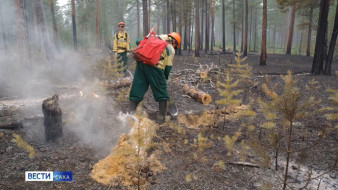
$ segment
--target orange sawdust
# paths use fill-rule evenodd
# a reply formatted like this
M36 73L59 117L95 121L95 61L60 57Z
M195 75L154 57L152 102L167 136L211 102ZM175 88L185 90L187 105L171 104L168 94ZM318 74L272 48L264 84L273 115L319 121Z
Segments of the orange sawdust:
M157 158L158 158L159 151L154 151L151 155L147 155L147 150L151 145L151 139L154 134L155 136L156 124L147 118L141 117L137 117L137 121L131 122L132 129L129 135L123 134L120 138L117 145L113 149L110 155L96 163L93 168L90 175L93 179L105 185L132 187L138 187L138 179L139 181L140 187L144 188L148 183L147 175L141 173L146 167L148 173L157 174L165 169Z

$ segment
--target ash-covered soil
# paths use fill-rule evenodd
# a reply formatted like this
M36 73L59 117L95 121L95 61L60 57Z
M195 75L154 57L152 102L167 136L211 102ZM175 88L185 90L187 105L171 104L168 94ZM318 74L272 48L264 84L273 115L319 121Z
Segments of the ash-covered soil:
M91 179L89 175L93 165L108 154L110 149L119 137L115 136L108 140L104 140L98 145L85 138L91 138L90 134L105 131L107 137L111 131L117 131L115 135L129 131L120 127L115 130L112 126L121 125L115 119L119 110L126 111L128 107L128 101L112 105L114 110L108 109L94 113L99 113L88 122L98 123L105 127L88 127L91 133L81 133L80 128L72 129L68 117L79 117L72 112L64 110L64 118L68 118L64 126L64 138L57 143L44 143L43 117L27 119L22 129L8 130L0 129L0 189L120 189L120 187L104 186ZM241 121L235 120L225 122L214 127L192 128L183 125L179 127L166 124L160 127L154 140L161 145L156 147L163 151L160 160L167 169L155 177L155 184L149 185L147 189L283 189L280 181L272 171L262 166L255 167L232 164L240 160L240 152L236 151L239 145L235 145L235 150L231 156L227 156L227 151L222 140L225 135L234 135L240 125ZM215 87L218 79L215 72L208 76L211 81L202 81L195 72L201 65L218 66L213 71L221 71L221 73L228 68L227 64L235 62L233 54L217 55L208 55L202 54L200 58L195 58L184 51L184 56L176 56L173 68L168 85L170 97L175 101L180 114L200 114L205 110L211 110L217 108L215 101L220 98ZM332 76L319 75L315 76L309 74L311 69L312 57L279 55L268 55L267 66L263 67L259 66L259 55L250 55L246 61L253 69L254 86L246 86L248 92L239 96L247 102L248 97L256 98L262 96L260 86L265 80L264 76L268 76L271 84L283 84L279 74L286 74L289 69L294 73L299 89L304 89L308 82L315 79L321 87L315 93L315 97L322 99L321 107L329 106L327 88L338 89L338 76L333 73L338 70L338 61L334 62L332 66ZM338 155L338 138L337 131L330 131L318 144L308 151L300 168L296 158L291 158L290 173L290 184L295 186L303 179L302 175L306 175L307 168L312 168L313 177L330 169ZM326 121L323 115L317 115L299 124L295 129L295 144L293 148L298 148L316 141L321 130L334 123ZM73 171L73 182L24 182L25 171ZM338 172L337 168L331 172L315 180L309 184L308 189L317 189L320 182L320 189L338 189ZM184 95L181 84L188 84L206 92L212 96L212 102L208 105L204 105ZM158 111L158 103L154 102L150 88L143 101L143 107L152 119ZM29 158L27 152L12 142L14 132L21 135L35 150L34 158ZM200 132L212 142L210 147L199 151L192 145ZM278 175L282 176L285 166L285 154L280 152L279 170ZM248 150L247 162L253 163L260 158ZM81 109L94 110L97 103L80 106ZM239 137L237 144L249 137L244 135ZM92 113L88 111L80 117L89 117ZM177 122L177 118L172 118L172 122ZM274 151L268 153L273 158ZM30 126L34 126L34 132L31 131ZM218 166L221 160L224 166ZM106 105L105 100L99 105ZM110 121L109 114L114 115ZM64 109L70 108L63 104ZM259 123L259 116L255 121ZM296 177L298 170L300 174ZM223 73L220 79L224 78ZM100 146L105 148L100 150Z

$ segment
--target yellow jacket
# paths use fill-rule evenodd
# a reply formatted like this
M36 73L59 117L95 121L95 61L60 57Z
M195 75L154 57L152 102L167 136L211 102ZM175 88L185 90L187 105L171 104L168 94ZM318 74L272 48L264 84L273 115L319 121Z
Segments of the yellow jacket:
M121 32L123 33L117 32L119 33L114 34L113 51L113 52L122 53L126 51L130 51L130 42L128 34L125 32Z
M162 52L161 57L159 61L157 66L156 67L164 70L166 66L171 66L173 65L173 61L175 53L175 51L174 47L170 44L168 44L166 49ZM159 38L163 40L168 41L169 39L168 35L162 34L163 35L158 35Z

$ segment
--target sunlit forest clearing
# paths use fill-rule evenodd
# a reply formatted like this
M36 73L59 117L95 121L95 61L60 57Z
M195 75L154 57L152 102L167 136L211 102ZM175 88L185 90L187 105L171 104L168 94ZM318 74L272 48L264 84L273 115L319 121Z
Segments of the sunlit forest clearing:
M338 29L338 1L333 0L102 0L7 0L0 3L0 189L218 189L338 189L338 52L336 48ZM151 36L176 45L177 49L160 51L174 56L167 80L159 86L166 88L170 99L163 104L155 98L157 89L152 86L135 106L136 111L132 112L131 87L143 63L137 60L136 49L141 48L137 44L143 38L147 40ZM49 182L27 181L25 171L72 171L72 182ZM165 114L164 123L158 121L164 105ZM180 35L179 41L171 36L174 31ZM169 40L163 40L160 36L167 36ZM159 56L158 63L165 59ZM165 76L166 68L160 73Z

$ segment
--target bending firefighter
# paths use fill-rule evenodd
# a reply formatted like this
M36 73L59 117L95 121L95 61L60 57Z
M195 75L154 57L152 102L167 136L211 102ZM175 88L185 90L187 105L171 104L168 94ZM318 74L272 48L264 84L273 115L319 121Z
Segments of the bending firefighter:
M123 62L123 72L126 72L127 66L127 52L131 51L130 50L130 42L128 35L124 30L125 25L123 22L119 22L118 24L119 32L115 34L114 35L113 48L113 52L117 53L117 58L118 62L122 65Z
M167 45L165 49L161 54L160 60L156 66L152 66L141 62L137 62L136 68L134 73L134 77L129 97L130 101L130 112L135 112L138 104L142 100L150 85L153 93L153 96L156 102L159 102L159 113L157 116L157 122L162 124L165 120L165 117L167 113L167 102L169 99L167 88L167 80L169 76L173 63L173 59L175 54L175 49L180 47L181 38L179 34L175 32L165 35L164 34L157 36L159 38L167 42Z

